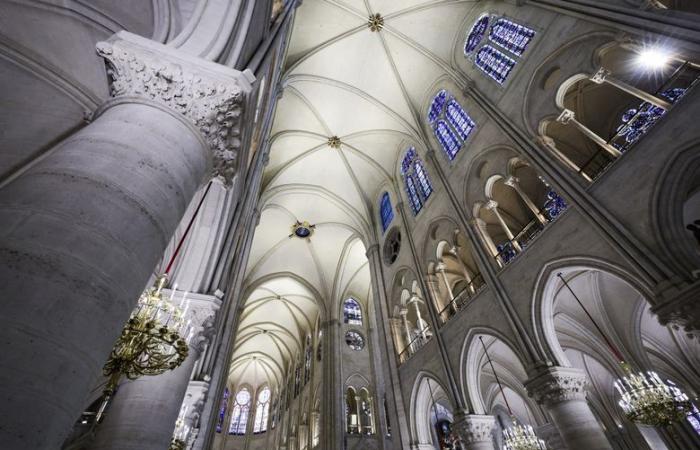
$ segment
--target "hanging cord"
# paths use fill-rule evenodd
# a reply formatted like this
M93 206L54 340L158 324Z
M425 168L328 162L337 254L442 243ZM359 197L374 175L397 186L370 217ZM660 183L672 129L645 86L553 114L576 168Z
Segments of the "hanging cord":
M514 417L512 410L506 397L501 383L488 352L486 347L483 341L483 337L479 335L479 339L483 348L487 358L492 371L495 377L501 393L503 397L510 416Z
M589 312L575 293L569 285L565 278L563 276L561 272L556 275L562 280L562 281L573 297L592 323L598 332L602 337L613 354L623 366L623 367L627 365L624 358L621 354L611 342Z
M167 277L171 269L176 258L179 253L190 230L206 197L212 185L212 181L209 181L204 193L201 198L183 234L178 243L174 252L171 257L164 273L164 275L167 279Z

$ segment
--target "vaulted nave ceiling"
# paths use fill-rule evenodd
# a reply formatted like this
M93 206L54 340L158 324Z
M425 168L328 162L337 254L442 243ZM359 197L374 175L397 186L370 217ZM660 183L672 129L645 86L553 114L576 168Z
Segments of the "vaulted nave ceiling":
M231 378L234 383L245 382L256 385L276 380L302 348L306 333L314 328L317 317L337 317L341 298L352 293L367 303L371 280L364 247L374 241L378 198L385 189L396 194L399 159L406 148L412 144L423 150L428 147L423 117L439 80L458 71L454 55L460 54L466 20L470 20L475 1L443 0L305 0L297 9L282 80L283 89L270 137L270 160L264 175L260 223L257 227L246 274L247 301L239 326ZM316 225L310 238L289 237L296 220ZM368 28L368 17L378 13L383 19L383 28L378 33ZM340 149L329 146L329 137L340 137Z

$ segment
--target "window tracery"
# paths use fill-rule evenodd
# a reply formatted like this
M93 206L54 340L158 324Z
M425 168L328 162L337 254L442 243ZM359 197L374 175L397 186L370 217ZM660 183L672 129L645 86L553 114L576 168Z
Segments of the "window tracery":
M221 433L228 405L228 401L230 393L228 387L225 387L222 398L216 425L216 432Z
M465 57L472 57L475 64L480 70L500 84L503 84L517 63L517 59L523 55L536 32L532 29L502 17L495 18L485 15L478 18L470 30L465 41L464 50Z
M407 151L402 161L401 174L404 179L406 192L414 215L418 214L422 208L424 203L433 191L432 185L421 160L418 156L414 148L410 147Z
M428 115L428 121L431 125L435 135L443 150L450 160L454 159L466 140L474 129L476 125L472 118L467 114L461 106L447 91L443 89L438 92L433 99L429 108Z
M362 317L362 313L360 305L355 299L351 298L345 300L343 308L344 319L344 323L351 325L363 325Z
M229 432L230 435L245 435L250 410L251 396L247 388L244 387L236 394L235 401L232 411Z
M269 417L270 399L271 393L269 388L265 387L258 395L256 407L253 434L263 433L267 431L268 415Z

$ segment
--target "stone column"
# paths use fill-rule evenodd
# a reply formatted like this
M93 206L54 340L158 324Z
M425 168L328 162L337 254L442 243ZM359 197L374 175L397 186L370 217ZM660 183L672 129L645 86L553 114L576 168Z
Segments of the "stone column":
M576 120L574 111L568 109L564 109L556 120L563 124L571 124L574 126L586 136L608 153L615 158L621 157L622 153L617 148L607 143L607 141L581 123Z
M422 317L420 309L420 303L424 300L414 293L408 303L413 305L415 310L417 319L416 320L416 324L419 331L421 335L424 339L426 338L425 331L427 327L427 323L424 327L425 322Z
M413 347L413 342L407 317L408 310L404 308L400 310L401 321L406 335L406 340L407 344L406 346L412 354L414 350L413 351L412 345ZM402 351L406 349L402 349Z
M493 200L489 200L486 204L485 207L493 212L497 219L501 227L511 243L515 250L519 252L523 250L520 245L515 239L515 237L502 216L501 215L498 209L498 203Z
M568 449L573 450L613 450L586 400L586 388L589 383L584 372L575 368L553 367L542 372L526 383L526 387L530 395L547 410Z
M610 71L601 67L590 79L593 83L600 84L607 83L644 101L659 107L665 110L669 110L672 106L670 102L655 96L615 78L610 75Z
M504 184L509 187L513 188L521 199L535 216L538 221L542 224L546 224L548 221L544 215L540 211L530 197L524 192L519 184L518 178L510 176L505 180Z
M475 233L479 238L484 247L489 251L499 267L503 267L503 261L492 238L485 229L486 225L482 219L478 218L474 218L469 221L469 224L472 226Z
M190 305L186 319L192 321L193 337L190 343L190 352L181 366L158 376L144 376L139 379L122 383L106 413L103 423L98 427L96 439L90 450L134 450L168 448L178 416L189 384L193 368L213 331L214 317L220 306L220 300L213 296L189 294ZM183 293L179 292L173 298L173 302L179 305ZM167 290L163 295L170 296Z
M473 275L459 255L459 247L455 245L455 246L451 247L450 252L454 257L457 261L461 268L464 276L468 284L468 289L470 293L475 294L475 288L472 283L473 279Z
M449 298L449 303L453 302L455 298L453 291L451 287L445 271L446 267L444 263L440 262L442 263L437 264L436 269L441 275L444 283L448 292Z
M591 182L593 181L591 177L584 172L581 168L557 148L555 143L553 139L548 136L539 136L537 139L538 144L548 150L561 162L575 172L581 175L586 181Z
M81 411L115 341L198 187L212 174L234 175L239 117L251 81L232 69L190 58L180 58L172 64L174 50L121 31L107 42L98 44L99 52L109 61L113 98L93 113L92 123L68 138L0 191L0 278L3 282L3 313L0 319L0 338L3 343L0 383L2 425L0 448L19 449L59 448Z
M471 415L457 414L452 426L459 437L465 450L495 450L493 443L492 434L495 427L495 417L490 415L481 415L469 414Z

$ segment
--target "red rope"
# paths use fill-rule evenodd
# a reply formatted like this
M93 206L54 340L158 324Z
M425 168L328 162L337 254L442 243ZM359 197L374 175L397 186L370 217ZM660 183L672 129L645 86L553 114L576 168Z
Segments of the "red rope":
M194 222L203 203L206 196L210 189L212 182L210 181L207 186L205 191L200 200L187 226L183 235L180 239L176 248L173 254L170 259L166 269L164 273L167 276L170 271L175 260Z

